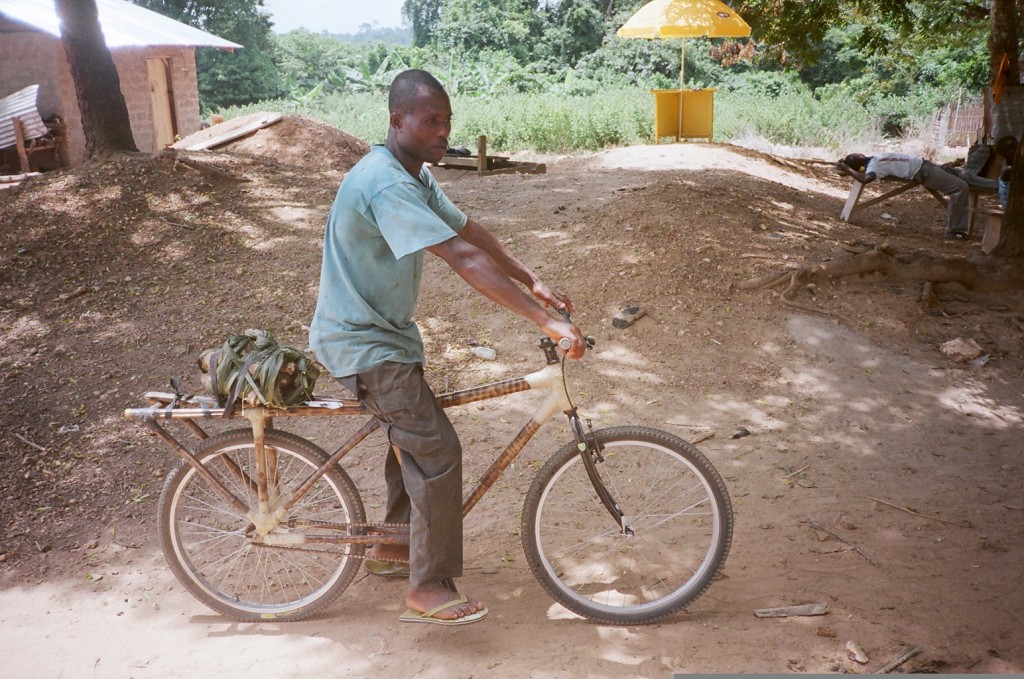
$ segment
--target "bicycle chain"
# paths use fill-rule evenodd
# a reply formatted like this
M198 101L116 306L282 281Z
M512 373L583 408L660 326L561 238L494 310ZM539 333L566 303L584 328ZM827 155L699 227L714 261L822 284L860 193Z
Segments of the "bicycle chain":
M396 528L395 534L400 535L408 531L408 524L380 523L346 523L351 528L364 528L368 529L379 528ZM385 558L364 554L344 554L348 558L364 560L369 558L381 562L399 564L409 564L409 559ZM323 550L305 547L285 545L274 545L272 548L315 553L327 553ZM324 526L337 525L333 522L303 519L303 523L313 526L319 525ZM270 548L271 546L256 542L255 544ZM373 537L371 534L364 537Z

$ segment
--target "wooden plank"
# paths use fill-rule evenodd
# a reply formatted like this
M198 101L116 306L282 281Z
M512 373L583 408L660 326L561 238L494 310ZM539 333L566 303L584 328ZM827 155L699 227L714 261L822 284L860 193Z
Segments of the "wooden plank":
M21 173L29 173L31 170L25 143L25 134L21 119L18 117L13 117L12 119L16 141L16 146L20 164Z
M860 185L862 189L864 185L854 179L854 185L851 189L851 194L847 201L848 205L853 198L853 205L849 206L848 214L846 206L842 212L847 215L844 221L848 221L850 215L895 196L910 190L920 185L917 181L904 182L901 180L892 180L901 182L899 186L879 196L862 203L857 204L861 194L859 191L855 199L853 195L856 185Z
M849 195L843 208L840 215L841 221L848 222L864 188L864 184L858 181L854 180L851 186Z
M436 165L439 167L446 167L454 169L478 169L479 165L478 156L466 156L462 157L456 156L444 156ZM499 165L503 163L511 162L507 157L495 156L489 156L487 159L489 166Z
M37 172L28 172L28 173L9 175L0 175L0 184L10 184L8 183L16 184L27 178L41 175L43 173Z
M283 114L274 112L260 114L227 121L191 136L172 145L171 148L182 149L190 151L204 150L214 148L278 122L283 118Z
M534 163L522 162L520 163L511 164L508 166L482 172L480 174L485 176L505 174L514 174L518 173L529 174L542 174L546 173L546 165L543 163Z
M466 157L446 156L437 164L440 167L446 167L463 169L476 169L478 165L477 158L470 156Z

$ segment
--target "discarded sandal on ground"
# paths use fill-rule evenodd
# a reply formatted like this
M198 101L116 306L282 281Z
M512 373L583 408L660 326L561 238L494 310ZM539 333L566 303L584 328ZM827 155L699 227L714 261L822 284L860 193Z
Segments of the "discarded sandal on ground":
M435 617L437 613L451 607L460 605L468 602L466 595L459 595L459 597L429 611L421 613L408 608L400 617L400 621L407 622L419 622L451 626L469 624L480 620L486 616L490 609L484 608L479 611L454 619L444 619Z
M369 573L376 576L388 578L409 578L409 565L406 563L398 563L383 561L371 558L364 558L363 565L364 570Z

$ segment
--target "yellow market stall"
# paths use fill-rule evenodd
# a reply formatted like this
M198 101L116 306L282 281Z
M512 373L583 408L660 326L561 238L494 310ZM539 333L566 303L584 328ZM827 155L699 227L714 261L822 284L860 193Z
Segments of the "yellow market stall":
M652 90L655 100L655 120L654 139L656 143L664 137L672 137L676 140L698 138L712 139L714 115L714 88L687 90L684 84L685 60L685 39L697 37L746 37L750 35L751 27L728 6L718 0L654 0L639 9L616 33L622 38L680 38L684 41L681 50L680 87L678 90Z
M655 99L654 143L665 137L674 137L677 142L683 139L699 139L706 138L710 143L713 133L715 88L684 90L650 90Z

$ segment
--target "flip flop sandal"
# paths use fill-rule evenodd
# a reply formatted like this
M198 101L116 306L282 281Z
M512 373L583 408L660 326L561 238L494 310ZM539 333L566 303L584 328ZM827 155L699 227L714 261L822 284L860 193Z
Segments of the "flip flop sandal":
M366 572L376 576L388 578L409 578L409 565L405 563L398 563L382 561L370 558L364 558L363 563L363 567Z
M455 599L424 613L408 609L399 617L401 622L419 622L450 626L469 624L480 620L486 616L490 609L485 608L465 616L453 619L443 619L435 617L436 614L448 608L462 604L467 603L468 599L464 594Z

